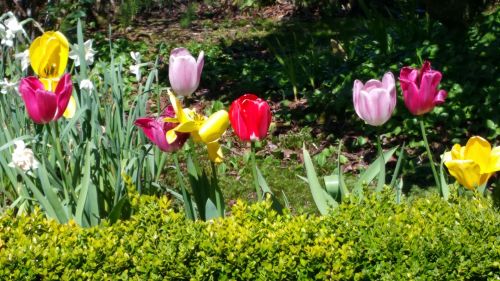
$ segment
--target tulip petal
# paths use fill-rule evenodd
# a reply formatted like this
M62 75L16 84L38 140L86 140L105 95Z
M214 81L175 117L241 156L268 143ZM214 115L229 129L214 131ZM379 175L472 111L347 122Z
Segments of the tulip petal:
M435 104L434 101L437 94L437 88L441 80L442 75L439 71L429 70L429 71L422 73L421 83L419 88L422 101L425 107L429 107L433 108Z
M488 141L478 136L474 136L469 139L465 147L464 156L465 160L471 160L478 164L481 172L487 170L489 163L489 159L491 151L491 146Z
M453 161L448 161L444 163L450 173L460 184L469 189L473 190L481 184L480 173L480 167L475 163L471 160L451 160Z
M355 111L359 117L363 119L361 116L360 105L360 97L359 97L361 93L360 92L364 85L363 84L360 80L356 80L354 81L353 92L353 102L355 110Z
M485 170L484 172L487 173L493 173L499 171L500 171L500 146L496 146L498 147L493 148L490 154L490 157L488 166Z
M434 104L436 105L444 103L447 96L447 92L444 90L439 90L437 94L434 99Z
M172 88L177 95L186 96L190 95L197 89L199 82L200 76L198 75L199 71L199 66L195 59L186 49L182 48L175 48L171 53L169 61L169 78L170 84Z
M219 139L229 126L229 116L227 111L223 110L219 110L211 115L201 126L198 131L199 136L204 143L210 143L215 141Z
M153 129L151 123L152 122L154 121L154 118L146 117L141 117L143 118L138 118L134 123L134 125L140 127L143 131L147 138L153 142L155 142L154 139Z
M461 145L459 144L454 144L451 151L451 155L453 160L464 160L464 153L465 147L461 147Z
M73 91L71 77L69 74L65 74L60 79L55 90L55 93L57 97L57 107L58 109L54 117L54 121L55 120L59 119L64 113L66 118L71 118L74 116L76 109L76 104L72 95L72 89ZM73 98L73 102L69 108L68 105L68 104L72 98ZM68 111L65 112L68 107Z

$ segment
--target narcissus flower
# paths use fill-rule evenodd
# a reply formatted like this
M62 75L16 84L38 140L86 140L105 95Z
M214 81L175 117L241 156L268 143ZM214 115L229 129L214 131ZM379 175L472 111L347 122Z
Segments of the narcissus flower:
M28 77L21 80L19 87L19 91L24 102L29 116L35 123L41 124L45 124L58 119L62 116L69 104L72 92L72 87L71 76L68 74L64 74L57 84L54 91L47 91L45 87L41 81L35 77Z
M197 59L194 58L186 48L177 48L171 51L169 62L169 79L171 87L175 93L180 96L188 96L195 92L199 85L202 71L204 64L204 52L201 51Z
M237 136L243 141L250 141L261 140L266 137L271 121L272 116L269 104L266 101L259 98L253 94L244 94L244 95L235 100L231 105L229 110L229 114L232 127Z
M469 139L465 147L455 144L450 152L445 153L444 158L444 163L453 177L461 184L467 188L473 190L479 186L484 185L495 172L500 171L500 147L494 147L493 149L488 141L478 136L474 136Z
M26 172L32 169L36 169L39 167L39 163L36 159L32 150L26 147L26 145L23 140L18 140L14 142L15 146L14 152L12 154L12 161L7 165L12 168L17 167Z
M170 130L176 127L177 124L169 122L165 122L163 119L167 117L175 117L175 113L172 106L170 104L164 111L161 116L156 118L146 117L142 117L137 119L134 124L142 129L147 138L156 145L164 152L171 152L176 151L182 147L182 146L188 138L189 134L176 132L176 139L172 143L168 143L166 137L166 133Z
M409 67L404 67L401 69L399 78L405 104L411 113L415 115L421 115L430 112L435 106L444 102L447 96L447 92L444 90L438 90L437 88L441 80L442 76L441 72L431 69L431 62L425 61L420 70Z
M353 90L353 101L355 110L358 116L368 124L375 126L380 126L389 120L396 105L396 93L395 80L393 75L391 72L387 72L383 77L382 82L378 80L372 79L363 84L360 80L355 80Z
M169 92L169 97L175 113L175 118L166 117L163 121L167 122L178 123L176 127L170 130L166 133L167 143L174 143L178 137L176 133L190 133L195 142L201 142L207 145L208 153L210 160L216 163L222 162L223 155L218 140L225 132L229 125L229 116L226 110L220 110L207 117L198 113L194 110L188 109L183 109L181 103L172 92Z

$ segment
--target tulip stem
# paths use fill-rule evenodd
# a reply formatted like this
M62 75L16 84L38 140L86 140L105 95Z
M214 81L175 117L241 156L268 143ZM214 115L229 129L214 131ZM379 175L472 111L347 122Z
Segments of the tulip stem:
M262 192L258 181L257 173L257 169L255 155L255 142L252 141L251 144L251 158L252 172L254 180L254 183L256 191L258 201L262 201L263 200L262 196Z
M438 189L438 190L442 191L441 190L440 184L438 176L434 163L431 152L426 135L425 130L425 126L423 120L420 120L419 122L420 124L422 135L427 153L430 163L433 175L435 180L436 186Z
M376 136L377 140L377 146L380 157L380 169L377 183L376 192L380 192L383 190L385 183L385 162L383 150L382 148L380 138L381 140L381 134L377 134Z
M213 181L212 186L214 187L215 203L218 211L221 218L224 217L225 213L224 200L223 195L218 184L217 169L217 168L214 162L210 161L211 163L212 175L212 179Z

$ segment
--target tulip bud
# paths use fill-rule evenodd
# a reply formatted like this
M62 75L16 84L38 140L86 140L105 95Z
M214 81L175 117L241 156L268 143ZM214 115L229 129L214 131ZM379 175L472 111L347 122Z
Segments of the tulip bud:
M259 98L253 94L246 94L233 101L230 107L229 114L232 127L237 136L243 141L251 141L260 140L266 137L271 121L272 116L269 105L267 102Z
M66 109L70 100L72 92L72 87L71 76L68 74L64 74L57 84L54 92L46 90L42 82L35 77L28 77L21 80L19 87L19 91L24 102L29 116L35 123L41 124L45 124L58 119L62 116Z
M446 91L437 89L442 77L441 72L431 69L431 65L429 61L425 61L420 70L409 67L404 67L401 69L399 78L405 104L411 113L415 115L421 115L431 111L435 106L444 102L447 95Z
M387 72L384 76L381 83L379 80L372 79L365 84L358 80L355 80L353 90L353 101L355 110L358 116L368 124L375 126L379 126L387 122L391 116L396 104L396 95L395 80L393 75L391 72Z
M182 96L188 96L195 92L199 85L201 74L204 64L204 51L200 52L197 60L195 60L188 50L184 48L176 48L171 53L169 60L169 79L171 87L176 94Z

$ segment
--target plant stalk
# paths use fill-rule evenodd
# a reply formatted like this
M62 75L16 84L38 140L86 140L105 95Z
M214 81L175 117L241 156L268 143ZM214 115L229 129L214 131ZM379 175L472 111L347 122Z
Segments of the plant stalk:
M251 144L251 158L252 172L254 181L254 185L256 190L257 198L259 202L263 200L262 195L262 193L258 180L256 165L255 152L255 142L252 141Z
M441 192L441 188L438 176L434 163L430 148L428 142L425 131L425 126L423 120L419 120L420 125L423 139L424 141L424 143L427 153L430 163L432 171L435 181L437 187Z

